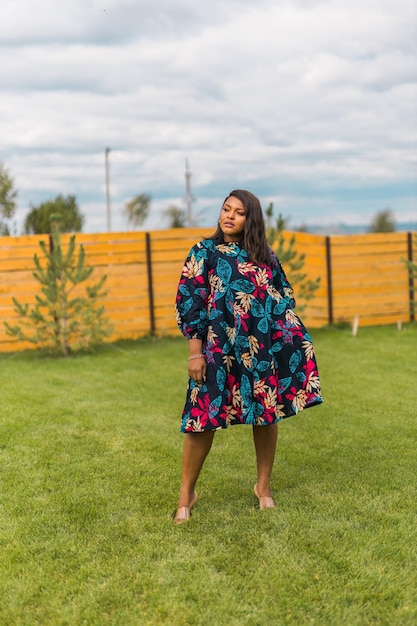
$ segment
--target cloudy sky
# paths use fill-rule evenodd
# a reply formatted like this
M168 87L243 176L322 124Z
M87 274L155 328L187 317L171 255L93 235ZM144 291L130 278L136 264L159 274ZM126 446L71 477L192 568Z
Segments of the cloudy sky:
M164 211L173 204L185 209L185 162L187 158L192 175L193 216L197 225L213 226L224 196L233 188L248 188L290 220L290 226L347 223L368 224L374 213L390 206L399 221L417 221L417 6L414 0L77 0L66 3L53 0L3 0L0 24L0 159L14 178L19 193L17 219L19 233L28 207L62 194L75 194L86 219L85 232L106 231L105 147L110 147L111 230L126 230L127 224L122 211L125 202L140 192L152 195L151 214L143 228L167 228Z

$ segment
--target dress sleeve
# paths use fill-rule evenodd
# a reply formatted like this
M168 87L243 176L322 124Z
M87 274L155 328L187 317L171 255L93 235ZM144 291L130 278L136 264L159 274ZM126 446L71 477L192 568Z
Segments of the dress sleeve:
M208 253L207 248L201 243L194 245L185 261L179 282L176 300L176 317L178 326L183 335L188 339L193 339L195 338L205 340L207 334L208 324L208 296L209 292Z
M286 302L289 309L294 309L296 305L293 289L286 276L283 268L280 262L273 251L271 249L272 259L272 264L273 284L281 296Z

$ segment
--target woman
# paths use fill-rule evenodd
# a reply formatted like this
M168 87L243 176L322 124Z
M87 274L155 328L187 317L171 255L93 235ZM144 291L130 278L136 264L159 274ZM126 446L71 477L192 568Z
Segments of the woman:
M322 402L318 372L311 339L302 323L293 310L295 303L292 289L278 260L266 241L264 221L259 200L249 191L235 190L224 200L216 232L209 238L195 245L185 262L179 285L176 304L178 326L189 343L188 373L189 381L181 428L185 434L180 495L173 522L180 524L189 520L192 508L197 500L195 486L205 459L211 447L215 431L236 424L252 424L258 477L254 489L261 510L275 507L270 483L277 441L278 421Z

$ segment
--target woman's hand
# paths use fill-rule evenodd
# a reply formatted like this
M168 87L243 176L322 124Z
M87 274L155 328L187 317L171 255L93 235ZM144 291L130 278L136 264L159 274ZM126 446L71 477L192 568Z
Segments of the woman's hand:
M200 386L206 379L206 362L204 356L200 356L202 357L194 358L188 361L188 373L191 378Z
M206 362L204 356L202 352L202 341L198 339L189 339L189 345L190 355L188 361L188 373L191 379L195 381L200 386L206 379Z

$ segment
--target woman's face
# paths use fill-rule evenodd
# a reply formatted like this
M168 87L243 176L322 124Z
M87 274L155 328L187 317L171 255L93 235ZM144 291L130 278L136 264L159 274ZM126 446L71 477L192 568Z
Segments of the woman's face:
M231 196L226 199L221 211L219 221L219 225L223 233L225 242L239 241L242 237L246 220L246 210L241 200L233 196Z

